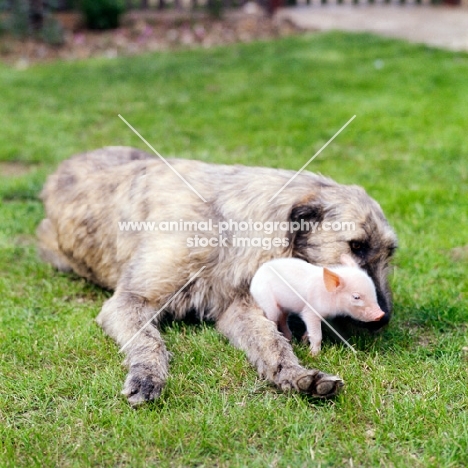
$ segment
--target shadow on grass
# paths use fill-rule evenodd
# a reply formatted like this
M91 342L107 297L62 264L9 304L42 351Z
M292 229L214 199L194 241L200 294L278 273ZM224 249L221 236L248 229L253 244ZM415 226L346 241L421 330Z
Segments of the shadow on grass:
M451 336L466 333L467 325L467 313L454 305L443 301L420 304L417 308L401 308L386 327L376 333L356 326L352 321L340 316L331 323L334 329L354 347L357 351L382 354L393 353L398 350L408 350L436 346L437 337L443 335ZM303 344L301 339L306 330L305 326L300 317L290 313L289 320L289 325L293 333L294 341ZM322 325L323 343L335 345L343 345L342 341L327 325Z
M196 310L192 309L187 313L183 319L176 319L168 313L163 313L161 320L159 322L159 328L163 333L170 329L177 328L181 330L182 328L187 327L195 331L200 331L206 327L214 329L215 325L215 322L206 320L201 320L197 314Z

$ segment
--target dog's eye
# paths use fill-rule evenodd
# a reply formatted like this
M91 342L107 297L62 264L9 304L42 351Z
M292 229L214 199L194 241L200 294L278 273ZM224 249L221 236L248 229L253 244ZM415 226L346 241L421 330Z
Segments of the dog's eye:
M360 300L361 298L359 294L355 293L353 293L352 296L354 300Z
M353 254L354 254L361 257L365 254L368 249L368 245L364 242L360 241L350 241L349 244L351 250Z

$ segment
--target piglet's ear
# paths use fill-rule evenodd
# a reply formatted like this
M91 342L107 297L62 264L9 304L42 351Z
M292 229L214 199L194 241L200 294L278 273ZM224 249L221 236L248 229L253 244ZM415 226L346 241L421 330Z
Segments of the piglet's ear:
M351 256L347 254L342 254L340 257L341 263L346 266L350 267L359 268L359 266Z
M342 283L343 281L341 277L327 268L323 268L323 277L326 289L329 292L335 292Z

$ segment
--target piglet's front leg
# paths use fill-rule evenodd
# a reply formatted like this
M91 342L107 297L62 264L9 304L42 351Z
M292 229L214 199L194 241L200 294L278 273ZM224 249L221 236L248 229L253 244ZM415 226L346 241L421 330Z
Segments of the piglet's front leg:
M307 331L306 333L308 337L310 345L310 352L313 357L319 354L321 349L322 334L321 325L321 320L320 316L313 311L308 308L303 311L301 315L304 322L306 326Z

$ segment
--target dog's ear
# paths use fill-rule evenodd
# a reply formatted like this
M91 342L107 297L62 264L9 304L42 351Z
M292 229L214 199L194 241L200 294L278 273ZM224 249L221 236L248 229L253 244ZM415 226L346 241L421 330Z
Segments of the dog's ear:
M324 217L323 206L319 203L307 203L293 206L290 215L290 222L300 222L301 220L317 222L321 222Z
M311 260L306 255L308 247L309 238L311 230L302 227L304 222L307 223L321 223L325 217L325 213L322 204L316 201L314 202L304 203L298 204L293 206L290 213L289 218L292 228L292 223L296 223L293 232L288 231L289 245L293 245L294 256L306 258L309 262Z

